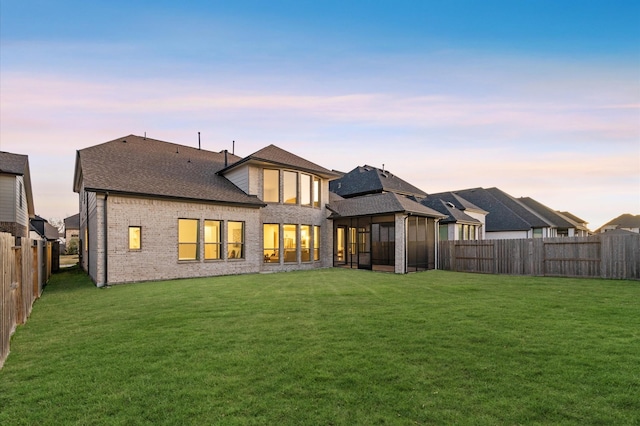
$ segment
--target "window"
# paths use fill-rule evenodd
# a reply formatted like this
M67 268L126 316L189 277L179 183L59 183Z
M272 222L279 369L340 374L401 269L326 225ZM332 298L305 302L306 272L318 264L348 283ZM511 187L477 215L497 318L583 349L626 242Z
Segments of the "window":
M318 226L314 226L314 236L313 241L314 251L314 261L319 261L320 259L320 227Z
M284 247L284 262L289 263L293 262L297 262L297 225L285 224L287 225L283 225Z
M178 247L179 251L178 256L178 260L198 260L198 237L199 221L195 219L179 219L178 228Z
M313 183L313 207L315 207L319 208L320 206L320 191L321 187L320 182L321 182L319 178L315 177L314 176Z
M221 259L221 221L209 220L204 220L204 260Z
M448 225L446 224L440 224L439 227L439 239L440 241L444 241L448 240Z
M279 224L263 224L263 237L264 263L279 263Z
M297 204L297 200L298 182L297 173L289 171L284 171L284 203L289 204Z
M129 250L140 250L141 248L141 227L139 226L130 226L129 229Z
M263 174L263 202L274 202L278 203L280 199L279 170L268 169L264 169Z
M301 243L300 242L301 248L301 262L307 262L311 261L311 229L311 225L301 225L301 235L300 239Z
M244 258L244 222L239 222L229 221L227 225L228 236L227 237L227 254L229 259Z
M311 188L312 180L311 175L305 174L301 174L300 191L301 205L307 206L311 206L311 194L312 186Z
M541 228L533 228L533 238L542 238L543 236L543 229Z

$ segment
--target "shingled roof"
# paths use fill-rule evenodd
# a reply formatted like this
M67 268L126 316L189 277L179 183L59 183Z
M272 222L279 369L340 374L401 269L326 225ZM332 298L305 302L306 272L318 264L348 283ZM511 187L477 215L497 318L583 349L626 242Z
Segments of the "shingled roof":
M640 215L635 215L627 213L619 216L611 220L600 227L594 232L601 232L602 228L615 226L617 230L617 228L630 228L628 229L636 228L640 228Z
M386 192L392 192L397 194L422 198L428 196L425 192L396 176L388 171L366 165L357 167L345 174L340 178L330 182L330 191L331 191L345 198L355 197L370 194Z
M410 213L415 215L442 218L446 216L406 197L395 193L387 192L388 193L374 194L335 201L327 206L333 213L330 217L348 217L376 215L394 213Z
M7 152L0 151L0 173L3 173L17 175L24 175L28 166L28 155L15 154Z
M454 223L479 224L483 224L479 220L468 215L452 203L437 197L432 197L430 196L421 200L420 203L441 213L446 217L439 222L442 223Z
M265 206L257 197L248 195L217 172L225 168L225 156L227 162L238 162L240 158L231 154L223 152L218 153L134 135L131 135L77 151L74 182L74 192L80 192L82 182L85 190L149 196L154 197L192 200L258 207Z
M311 173L327 179L335 178L340 175L325 168L271 144L268 146L240 160L221 170L219 174L223 174L238 167L243 164L250 163L255 163L294 169Z
M475 188L463 190L453 191L459 196L469 201L480 208L489 212L486 217L486 221L485 228L487 232L498 231L525 231L533 228L550 227L550 224L531 212L513 197L497 188Z
M584 230L586 230L586 228L565 216L535 200L529 197L520 197L518 200L536 213L555 226L559 228L574 228Z

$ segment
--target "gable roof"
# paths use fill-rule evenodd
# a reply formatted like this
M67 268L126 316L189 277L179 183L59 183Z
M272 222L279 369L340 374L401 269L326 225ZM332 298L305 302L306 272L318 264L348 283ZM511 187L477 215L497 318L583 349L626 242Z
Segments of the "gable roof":
M60 234L57 228L49 223L47 220L37 215L35 217L30 219L30 228L35 232L41 237L46 239L50 241L54 241L59 238Z
M295 169L301 171L305 171L319 176L324 178L331 179L340 175L314 163L289 152L272 144L242 159L219 171L220 174L224 174L238 167L243 164L261 164Z
M225 167L225 160L234 162L239 161L239 157L224 152L218 153L134 135L130 135L77 151L74 181L74 192L80 192L83 184L85 190L164 198L200 201L256 207L265 206L257 197L248 195L222 176L217 173Z
M569 212L565 211L556 211L559 213L569 219L578 224L585 225L589 222L586 221L576 216Z
M34 217L35 211L29 165L28 159L28 155L17 154L1 151L0 152L0 174L8 174L16 176L23 176L24 188L27 199L27 210L29 217Z
M441 218L446 217L434 210L408 198L398 194L390 192L374 194L334 201L326 207L334 213L329 217L348 217L376 215L394 213L410 213L414 215Z
M425 192L387 171L366 165L364 166L358 166L338 179L330 182L330 191L335 193L345 198L355 197L370 194L388 192L420 198L428 196Z
M487 212L485 227L487 232L504 231L526 231L533 228L550 227L551 225L530 211L513 197L495 187L487 189L481 188L476 188L454 191L459 196L469 201Z

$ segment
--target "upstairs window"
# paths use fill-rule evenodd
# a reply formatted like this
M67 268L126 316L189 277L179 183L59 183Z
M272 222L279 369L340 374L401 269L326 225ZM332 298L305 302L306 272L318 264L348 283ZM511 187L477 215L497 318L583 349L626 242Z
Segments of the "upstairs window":
M320 206L320 191L321 187L320 183L321 183L320 179L314 176L313 181L313 207L319 208Z
M263 202L271 202L278 203L280 200L279 170L267 169L263 169Z
M284 171L283 175L284 189L284 203L289 204L298 204L298 172Z
M301 174L300 185L300 193L301 205L306 206L311 206L312 196L312 177L307 174Z

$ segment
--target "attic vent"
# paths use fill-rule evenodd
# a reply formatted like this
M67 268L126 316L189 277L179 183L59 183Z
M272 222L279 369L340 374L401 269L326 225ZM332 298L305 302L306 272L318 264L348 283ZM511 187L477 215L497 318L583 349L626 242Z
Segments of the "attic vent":
M121 142L126 143L127 143L126 139Z
M452 208L455 208L455 205L454 204L450 202L446 202L446 205Z

